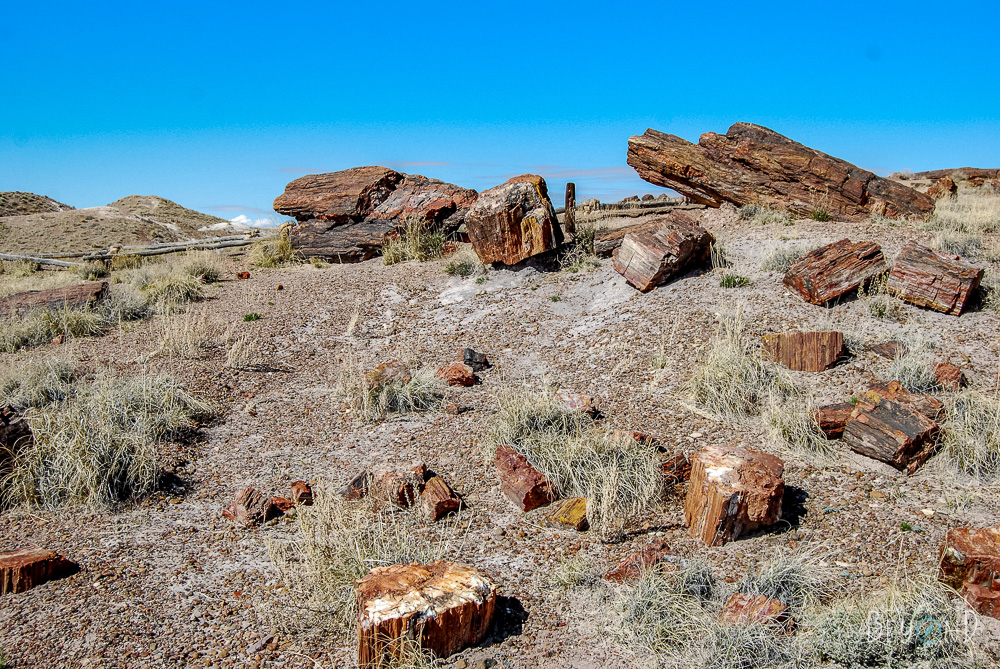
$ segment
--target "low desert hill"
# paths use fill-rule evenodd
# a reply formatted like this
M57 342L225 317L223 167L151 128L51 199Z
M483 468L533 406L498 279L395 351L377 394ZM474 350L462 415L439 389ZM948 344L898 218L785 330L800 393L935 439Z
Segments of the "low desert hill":
M207 227L228 224L225 220L186 208L174 202L155 195L130 195L102 207L60 210L53 208L20 215L0 215L0 252L19 253L88 250L113 245L133 245L203 238L226 233L219 230L202 230ZM11 193L0 194L0 211L7 211L4 198ZM33 194L18 193L14 195L49 200ZM24 197L16 201L27 202L30 198ZM66 207L50 200L54 206Z
M0 192L0 217L15 216L73 210L74 207L60 203L49 197L32 193L13 191Z

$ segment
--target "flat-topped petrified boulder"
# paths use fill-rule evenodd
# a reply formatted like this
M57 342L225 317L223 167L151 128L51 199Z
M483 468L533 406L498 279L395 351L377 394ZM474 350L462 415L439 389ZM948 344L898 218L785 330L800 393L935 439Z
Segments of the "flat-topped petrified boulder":
M933 211L934 203L927 195L794 141L762 126L735 122L726 134L704 133L695 145L679 137L648 129L644 135L629 138L627 161L645 181L677 191L698 203L714 207L726 202L736 205L759 204L786 210L801 216L809 216L820 210L827 211L833 220L862 221L872 215L925 217Z
M432 224L440 224L460 212L465 212L476 200L478 196L476 191L420 175L405 175L392 192L365 217L370 220L390 220L398 223L412 219L420 220Z
M867 284L887 270L881 247L873 242L852 243L849 239L844 239L811 251L790 266L783 280L784 285L798 293L808 302L819 305L824 305Z
M13 294L0 300L0 315L11 315L25 313L34 309L83 308L96 305L106 296L108 288L108 282L88 282L79 284L45 290L27 291Z
M848 354L842 333L834 331L814 331L812 332L794 332L764 335L763 340L763 356L765 360L778 363L790 369L798 371L819 372L827 370Z
M613 267L631 284L641 291L646 292L696 267L703 266L709 262L714 238L706 229L680 220L671 220L650 231L630 232L624 236L620 246L613 251Z
M437 657L446 657L480 641L492 625L496 603L496 588L487 576L467 565L438 561L428 565L406 564L377 568L356 583L358 610L358 663L360 667L384 666L384 662L401 653L400 640L414 641Z
M910 241L901 250L894 263L889 275L886 289L901 299L916 305L953 315L960 315L971 297L978 288L984 275L984 270L955 255L940 252Z
M982 615L1000 618L1000 526L982 529L960 527L948 531L940 551L938 579L963 595L971 606Z
M79 568L76 564L58 555L55 551L37 548L0 552L0 595L23 592L51 580L62 578L77 572Z
M376 166L364 166L330 173L307 175L294 180L287 185L284 192L274 200L273 207L278 213L296 218L300 222L312 220L346 223L350 220L365 218L384 202L405 176L388 168Z
M711 546L721 545L756 529L772 525L781 518L784 489L783 474L784 464L782 460L770 454L740 447L710 446L691 455L691 473L684 511L690 534Z
M563 240L562 232L553 206L549 198L545 181L541 176L527 174L511 178L503 184L482 192L466 214L465 221L469 239L480 260L484 263L498 262L507 265L513 265L533 256L558 248Z
M939 426L912 406L880 396L872 391L861 396L844 429L842 438L845 444L855 452L889 464L898 469L912 473L924 463L935 451Z
M689 226L697 226L698 222L696 218L686 211L679 210L660 215L656 215L643 222L616 228L602 228L594 231L594 253L600 257L611 257L615 249L620 247L625 236L630 233L637 232L654 232L665 225L674 222Z

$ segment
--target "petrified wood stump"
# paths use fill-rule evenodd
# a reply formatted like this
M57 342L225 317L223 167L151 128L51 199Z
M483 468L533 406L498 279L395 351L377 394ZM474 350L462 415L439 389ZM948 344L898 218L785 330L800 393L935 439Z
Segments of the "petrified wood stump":
M625 235L619 248L612 253L614 269L624 276L626 280L641 291L646 292L691 269L708 263L714 238L708 231L698 226L671 221L650 232L633 232Z
M79 568L76 564L58 555L55 551L36 548L2 552L0 552L0 595L23 592L47 581L64 577L77 572Z
M887 291L910 303L953 315L959 315L964 309L971 295L977 290L984 275L984 270L957 256L930 249L911 241L904 246L894 263L887 282Z
M33 309L54 309L63 307L74 308L81 308L95 305L107 295L108 282L89 282L80 284L45 290L31 291L16 293L8 297L0 299L0 315L10 315L24 313Z
M508 265L513 265L535 255L558 248L564 239L543 178L536 175L522 175L513 178L501 185L483 192L467 212L465 222L473 248L483 263L499 262Z
M424 515L428 520L436 521L459 510L463 505L461 498L457 495L442 477L436 475L429 478L424 485L421 495L420 505Z
M873 242L852 243L849 239L843 239L810 252L791 265L783 280L784 285L800 294L805 300L813 304L823 305L859 288L885 272L887 268L880 246Z
M1000 526L982 529L956 528L948 531L941 549L938 579L963 594L970 605L981 614L1000 619Z
M467 565L438 561L428 565L406 564L377 568L358 581L356 588L358 607L358 664L362 667L381 666L389 657L400 654L400 639L412 642L440 657L446 657L480 641L484 637L493 621L496 601L496 588L487 576Z
M560 496L547 478L530 464L525 457L513 449L505 446L498 446L495 455L495 462L500 480L502 493L522 510L526 512L549 504Z
M790 369L798 371L819 372L827 370L848 354L842 333L831 331L820 331L816 332L795 332L765 335L763 339L763 359L778 363Z
M845 427L842 438L845 444L855 452L889 464L898 469L913 473L934 453L939 429L937 424L912 407L905 404L881 397L873 393L866 393L860 399Z
M710 446L691 455L691 475L684 509L690 535L702 539L706 544L715 546L724 544L760 527L769 526L781 517L784 483L782 478L784 462L773 455L740 447Z

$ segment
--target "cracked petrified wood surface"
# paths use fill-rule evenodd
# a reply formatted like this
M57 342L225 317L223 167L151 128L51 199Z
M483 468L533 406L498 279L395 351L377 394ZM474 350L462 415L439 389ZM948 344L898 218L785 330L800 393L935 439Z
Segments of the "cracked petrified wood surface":
M959 316L983 279L984 270L971 264L960 257L931 249L911 241L902 248L896 259L888 278L887 290L902 299L916 305Z
M794 332L764 335L763 340L763 355L766 360L778 363L790 369L798 371L819 372L827 370L848 354L842 333L834 331L817 331L813 332Z
M819 305L824 305L867 284L887 270L881 247L873 242L852 243L849 239L843 239L814 250L804 256L791 265L783 280L784 285L798 293L808 302Z
M508 265L513 265L530 257L558 248L563 239L554 208L548 196L546 184L542 177L528 174L514 177L503 184L483 192L469 210L465 220L470 241L481 261L485 263L499 262Z
M865 393L859 400L855 409L845 426L842 438L845 444L855 452L889 464L898 469L912 473L934 453L939 426L912 406L882 397L874 393Z
M644 180L679 192L697 202L716 208L726 201L738 206L754 203L784 209L801 216L808 216L820 210L828 212L833 219L861 222L874 213L894 217L902 216L923 217L931 213L934 204L930 197L901 184L885 179L845 161L805 146L764 127L746 123L734 123L726 134L704 133L696 145L676 136L649 129L642 135L629 138L627 161Z
M0 595L23 592L48 581L66 576L76 572L78 568L76 564L58 555L55 551L37 548L0 552Z
M103 299L107 293L108 282L88 282L80 284L45 290L29 291L16 293L0 300L0 315L10 315L22 313L35 309L54 309L63 307L74 308L81 308L94 305Z
M705 265L709 260L714 237L704 228L678 220L670 220L650 231L631 232L625 235L619 248L615 249L612 255L614 269L624 276L627 281L641 291L646 292L693 268Z

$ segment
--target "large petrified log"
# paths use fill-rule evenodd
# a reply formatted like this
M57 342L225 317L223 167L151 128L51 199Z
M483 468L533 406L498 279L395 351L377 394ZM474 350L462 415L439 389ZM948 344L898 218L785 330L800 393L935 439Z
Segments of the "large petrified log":
M384 167L366 166L330 173L304 176L289 183L282 194L273 202L276 212L295 217L299 224L289 229L289 239L294 249L305 257L318 257L337 262L353 262L365 260L379 253L388 235L395 234L407 220L416 220L432 227L449 227L457 229L477 195L475 191L418 175L406 175Z
M911 174L911 179L925 179L936 180L945 177L959 178L968 179L972 178L993 179L1000 179L1000 169L962 167L961 168L934 170Z
M495 463L499 475L502 493L523 511L530 511L550 503L560 496L548 479L530 464L525 457L512 448L501 445L496 448Z
M508 265L513 265L530 257L558 248L563 241L562 232L553 206L548 196L546 184L541 176L527 174L511 178L503 184L483 192L469 210L465 220L471 245L483 263L499 262Z
M772 334L763 336L763 359L778 363L790 369L798 371L819 372L829 369L848 353L842 333L834 331L815 331Z
M33 309L54 309L63 307L74 308L82 308L95 305L106 296L108 288L108 282L89 282L80 284L51 289L16 293L0 300L0 315L11 315L24 313Z
M913 473L935 452L939 426L914 408L905 404L878 396L874 393L867 393L862 396L845 426L842 438L845 444L855 452L889 464L898 469Z
M690 535L701 539L708 545L718 546L758 528L771 525L780 519L784 489L783 474L784 462L773 455L740 447L710 446L691 455L691 475L684 509Z
M955 528L948 531L941 548L939 560L939 580L964 595L971 607L981 614L1000 619L1000 526L982 529Z
M791 265L783 280L784 285L800 294L805 300L813 304L823 305L864 285L885 272L887 268L880 246L873 242L852 243L849 239L844 239L811 251Z
M596 230L594 234L594 253L600 257L610 257L615 249L620 247L626 234L637 232L653 232L665 225L674 222L690 226L697 226L697 219L685 211L677 210L661 215L657 215L646 221L636 224L615 228L604 228Z
M984 274L984 270L971 264L960 257L931 249L910 241L902 249L896 259L888 277L887 290L902 299L913 304L954 315L960 315L971 296L979 286Z
M905 216L924 217L934 209L934 203L929 197L913 189L803 145L764 127L746 123L734 123L725 135L705 132L695 145L676 136L650 129L643 135L629 138L627 161L644 180L679 192L697 202L716 208L726 201L739 206L754 203L785 209L803 217L823 209L836 220L863 221L874 213L892 217Z
M36 548L2 552L0 552L0 595L23 592L47 581L64 577L77 572L79 568L76 564L58 555L55 551Z
M667 222L650 232L632 232L625 235L619 248L615 249L612 256L614 269L624 276L626 280L641 291L646 292L695 267L704 265L709 261L714 238L706 229L677 220Z
M358 663L360 667L380 666L391 657L400 655L405 642L415 643L439 657L446 657L480 641L490 628L495 613L496 587L484 574L466 565L441 561L427 565L405 564L377 568L357 582L356 591L358 606Z

